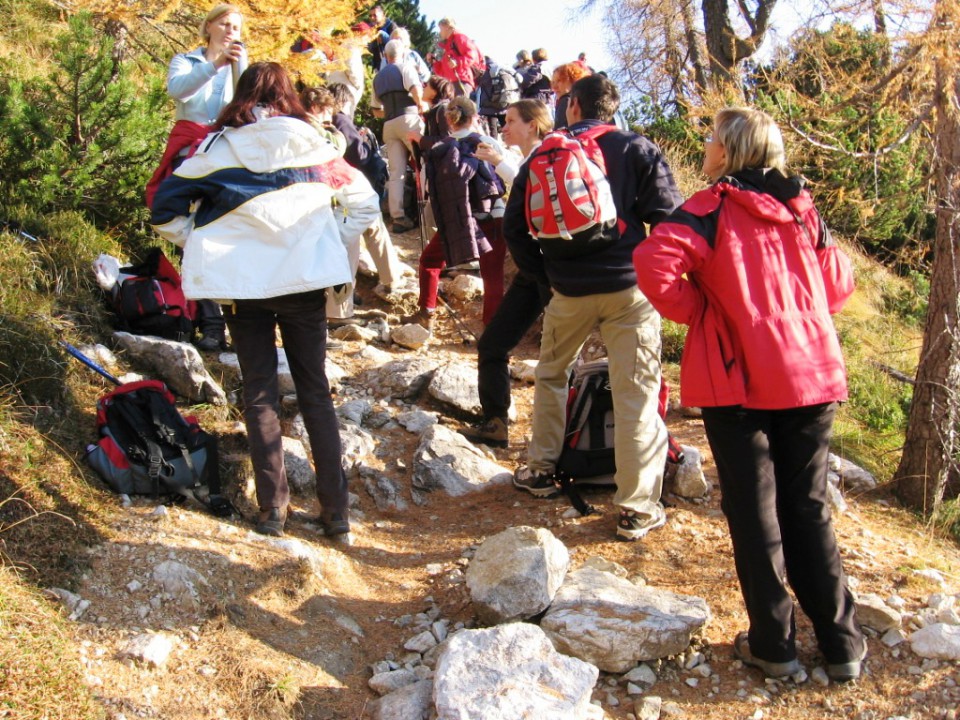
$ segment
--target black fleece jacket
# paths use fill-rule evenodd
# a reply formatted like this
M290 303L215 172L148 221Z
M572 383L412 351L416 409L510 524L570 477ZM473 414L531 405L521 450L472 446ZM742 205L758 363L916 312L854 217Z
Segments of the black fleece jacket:
M652 226L666 218L683 202L670 169L658 147L646 138L631 132L615 130L598 137L597 142L604 158L621 230L620 239L611 246L594 253L564 260L544 258L538 243L529 233L526 217L525 202L528 168L525 162L513 183L504 218L504 234L511 253L518 267L529 275L549 283L552 288L566 296L581 296L621 291L637 283L632 257L633 250L647 235L645 224ZM584 120L568 128L573 135L603 123L597 120Z

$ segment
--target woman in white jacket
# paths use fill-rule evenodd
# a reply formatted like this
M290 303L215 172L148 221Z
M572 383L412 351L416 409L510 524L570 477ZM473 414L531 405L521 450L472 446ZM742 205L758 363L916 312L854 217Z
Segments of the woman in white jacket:
M326 334L325 293L352 292L352 275L345 245L373 222L380 210L377 196L363 175L349 166L312 126L284 69L276 63L255 63L240 77L235 96L217 120L222 130L207 137L194 156L183 163L156 191L151 222L160 235L184 248L183 286L188 298L215 298L221 302L242 371L244 409L260 510L256 530L263 534L282 535L290 499L281 442L275 333L278 326L310 442L316 471L321 525L328 536L348 534L347 483L341 465L341 449L336 417L325 372Z

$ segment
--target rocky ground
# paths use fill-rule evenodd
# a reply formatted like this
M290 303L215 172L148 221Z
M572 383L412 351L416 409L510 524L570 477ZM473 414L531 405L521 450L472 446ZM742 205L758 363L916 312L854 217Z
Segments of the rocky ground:
M357 443L350 484L354 499L352 544L330 542L306 518L317 511L308 493L295 496L296 515L282 540L253 534L242 433L232 420L215 429L222 438L224 463L232 468L231 490L246 518L221 522L189 506L159 506L148 498L134 498L119 515L109 539L90 549L91 566L74 596L63 596L88 681L113 718L309 718L317 720L376 717L384 711L377 698L393 688L369 681L374 674L408 667L412 679L429 678L436 654L429 639L480 626L465 579L471 559L485 540L512 526L544 527L568 549L571 571L603 559L617 565L632 583L704 599L712 616L687 649L671 657L645 663L629 673L601 672L593 689L594 716L614 719L661 716L713 720L736 718L859 718L956 718L960 695L960 664L919 656L908 636L922 626L953 622L960 610L960 555L955 544L934 537L879 490L846 496L847 508L835 517L846 568L856 592L899 614L899 632L871 631L865 677L846 686L827 683L809 626L801 615L799 633L804 674L785 681L768 681L733 658L731 642L746 623L716 489L699 500L666 496L668 524L639 543L615 543L611 488L592 489L587 498L603 512L579 518L563 498L540 500L514 489L508 482L483 483L455 496L441 487L414 487L415 459L424 428L411 420L419 411L435 414L442 427L456 428L462 418L428 393L386 392L375 371L387 360L474 363L479 301L450 298L454 315L442 310L434 336L418 351L374 339L346 340L330 359L344 370L336 403L358 409L359 425L373 440ZM516 419L509 449L489 451L484 460L511 471L523 461L533 386L515 382ZM412 310L415 296L398 291L385 301L364 278L358 312L376 329L382 318ZM667 421L680 442L703 451L705 476L715 489L716 479L700 421L672 410ZM214 358L207 358L229 397L237 391L237 378ZM414 265L420 242L412 232L400 239L404 256ZM536 359L536 327L518 350L518 359ZM588 352L603 354L597 340Z

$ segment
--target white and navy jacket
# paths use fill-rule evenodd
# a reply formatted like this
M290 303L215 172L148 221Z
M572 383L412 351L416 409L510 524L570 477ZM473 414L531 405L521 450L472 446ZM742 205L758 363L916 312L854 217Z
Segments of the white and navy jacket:
M310 124L288 117L272 117L238 128L229 128L207 136L196 153L159 186L152 208L151 224L162 237L184 248L182 275L184 290L188 298L228 301L238 299L264 299L351 283L353 276L345 247L375 222L380 211L378 198L366 178L342 159L330 142L320 136Z

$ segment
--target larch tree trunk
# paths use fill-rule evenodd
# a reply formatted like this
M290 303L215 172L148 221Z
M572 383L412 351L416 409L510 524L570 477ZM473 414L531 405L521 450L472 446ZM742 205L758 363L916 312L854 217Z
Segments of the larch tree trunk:
M771 14L778 0L754 0L754 7L750 7L748 0L737 0L736 5L741 17L748 29L747 35L742 37L737 34L731 17L728 0L703 0L702 4L706 42L709 57L712 77L725 81L733 80L736 65L754 54L759 48L768 29Z
M960 314L960 111L958 87L960 80L960 53L958 49L958 29L960 25L960 4L955 0L940 0L935 7L932 25L925 40L936 54L936 113L933 158L937 197L934 257L931 273L929 307L902 457L894 478L897 495L907 504L929 515L936 512L945 496L952 497L958 493L960 457L960 332L958 321Z

